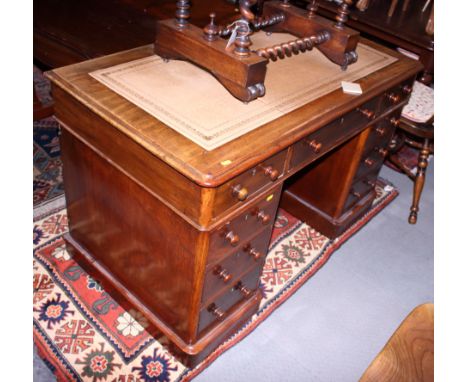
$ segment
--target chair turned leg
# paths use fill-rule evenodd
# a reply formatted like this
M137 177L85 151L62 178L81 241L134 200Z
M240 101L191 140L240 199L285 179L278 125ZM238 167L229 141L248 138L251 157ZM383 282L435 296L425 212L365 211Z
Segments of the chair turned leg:
M410 224L416 224L417 220L417 216L419 209L419 203L422 191L424 186L425 180L425 174L428 163L427 160L430 152L429 147L429 140L425 138L424 144L420 152L418 160L418 166L417 171L414 182L413 196L413 200L412 205L410 209L410 214L408 220Z

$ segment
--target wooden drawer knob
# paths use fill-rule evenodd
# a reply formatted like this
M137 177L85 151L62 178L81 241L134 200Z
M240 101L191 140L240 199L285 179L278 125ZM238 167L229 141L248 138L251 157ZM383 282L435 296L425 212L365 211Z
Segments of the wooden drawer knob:
M391 125L395 127L396 128L398 128L400 124L400 119L398 118L392 117L390 120Z
M366 166L371 167L375 164L375 161L374 160L370 158L366 158L364 162Z
M412 90L413 90L412 86L408 85L405 85L402 89L403 93L405 93L407 95L411 94Z
M226 317L226 313L217 307L215 303L211 303L207 308L208 311L215 316L215 317L218 321L222 321Z
M246 199L249 193L248 189L239 184L233 188L232 194L240 201L242 201Z
M366 183L373 188L375 188L376 184L376 181L372 180L367 180Z
M259 221L264 225L267 225L271 220L271 216L268 214L263 210L258 210L258 212L256 212L256 216Z
M255 261L259 260L262 256L261 252L260 252L254 248L249 245L247 245L244 249Z
M213 274L219 277L224 283L228 283L232 278L232 275L224 268L218 265L218 266L215 267L213 271Z
M314 153L318 153L321 151L322 147L322 143L318 142L315 140L307 140L307 145L312 149Z
M239 236L232 231L228 231L225 235L225 239L233 246L235 246L239 243L240 239Z
M375 147L375 149L384 159L387 156L388 152L388 150L384 148Z
M357 112L358 110L362 115L368 119L373 119L375 116L375 112L368 109L365 109L357 108Z
M384 127L379 127L374 130L380 135L383 136L385 134L386 130Z
M269 177L272 181L275 181L279 176L279 171L274 168L275 167L269 166L265 167L261 166L262 170L263 169L265 176Z
M251 296L252 294L252 290L243 285L243 284L240 280L235 286L234 288L240 292L243 296L245 298L247 298Z
M401 96L397 94L393 93L389 93L385 95L391 102L395 104L401 101Z

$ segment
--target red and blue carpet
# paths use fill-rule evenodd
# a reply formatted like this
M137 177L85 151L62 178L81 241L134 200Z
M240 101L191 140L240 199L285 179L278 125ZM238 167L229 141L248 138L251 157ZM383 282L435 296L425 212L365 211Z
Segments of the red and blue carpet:
M39 354L57 377L58 381L126 382L187 381L198 375L220 355L248 335L316 272L345 241L362 227L398 195L396 189L380 180L376 188L378 195L370 212L338 238L331 240L281 209L276 219L272 239L261 279L262 301L258 311L245 326L219 347L204 361L194 369L189 369L179 362L168 350L164 341L158 341L150 335L147 320L134 310L125 310L94 280L78 265L66 250L62 235L68 231L66 211L63 206L35 216L33 240L34 244L33 313L34 339Z

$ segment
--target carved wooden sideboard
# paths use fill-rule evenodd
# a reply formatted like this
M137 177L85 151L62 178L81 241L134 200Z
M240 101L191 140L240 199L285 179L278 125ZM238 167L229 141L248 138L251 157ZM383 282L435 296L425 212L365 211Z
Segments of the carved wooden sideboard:
M336 236L369 210L375 196L374 185L385 151L420 64L374 44L365 43L399 58L396 62L360 80L364 93L360 96L351 96L336 90L212 151L206 151L93 79L88 72L152 55L151 45L54 70L47 74L53 83L53 94L56 104L56 116L62 126L61 141L64 170L64 180L70 231L66 238L69 249L80 263L114 296L141 310L186 364L195 365L248 320L257 309L260 301L259 280L277 209L279 204L328 236Z

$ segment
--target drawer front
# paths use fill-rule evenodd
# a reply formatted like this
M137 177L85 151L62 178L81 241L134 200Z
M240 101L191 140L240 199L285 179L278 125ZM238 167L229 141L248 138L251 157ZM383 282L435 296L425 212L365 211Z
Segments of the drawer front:
M343 210L344 212L348 210L354 206L358 201L365 197L368 193L373 191L375 189L377 174L379 172L374 172L363 178L356 181L352 186L349 194L345 202L344 208Z
M240 213L234 218L226 223L211 234L209 248L209 257L208 262L219 261L219 258L233 252L247 239L252 236L257 232L266 227L272 227L276 215L281 193L281 184L270 192L266 193L262 198Z
M258 235L242 244L238 246L237 251L226 258L219 256L219 261L212 261L207 266L207 271L205 276L204 287L202 297L202 304L222 289L229 285L248 269L254 267L262 268L267 251L271 235L271 227L268 227ZM216 260L216 258L211 259Z
M384 157L380 150L372 150L362 157L355 176L355 180L361 179L371 174L378 174L384 161Z
M250 200L255 196L264 188L269 186L279 178L283 176L287 151L287 148L245 172L219 187L216 193L214 205L214 217L221 215L227 210L235 206L245 203Z
M396 128L400 124L401 109L398 110L390 114L386 117L371 127L371 130L366 145L365 151L368 152L377 147L386 149L394 133Z
M234 282L232 287L200 311L198 330L199 334L213 324L223 321L226 317L234 312L236 304L253 296L259 285L259 278L263 267L256 267L253 271L242 277Z
M319 157L331 149L359 132L377 116L378 98L374 98L352 111L330 123L322 128L299 141L294 144L289 169L289 171L296 169L297 167L310 162Z
M390 108L402 102L406 101L409 97L411 93L414 80L414 77L401 83L387 91L382 95L382 99L381 108L382 112L384 112Z

